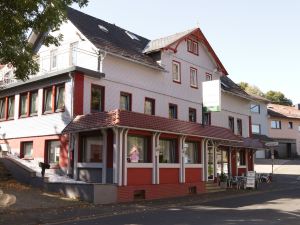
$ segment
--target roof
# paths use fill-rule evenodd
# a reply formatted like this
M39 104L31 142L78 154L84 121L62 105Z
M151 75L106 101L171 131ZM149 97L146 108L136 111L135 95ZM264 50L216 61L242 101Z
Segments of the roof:
M232 81L229 77L225 76L221 76L220 81L221 79L221 87L223 91L228 92L230 93L246 99L251 100L254 98L251 96L246 92L238 85Z
M113 54L116 54L129 59L142 63L154 68L162 70L164 69L153 59L149 56L143 53L144 49L150 40L143 37L134 33L121 28L115 25L102 20L91 16L81 12L72 8L68 8L67 13L68 18L86 38L94 44L98 48ZM140 40L133 39L126 33L132 34ZM100 29L99 26L103 27L109 31L107 32Z
M165 37L150 41L143 51L145 53L149 53L159 51L163 49L167 49L169 48L175 50L177 49L178 44L174 47L176 48L171 48L171 45L178 43L189 36L193 35L198 40L207 48L208 52L211 56L215 62L218 67L218 71L219 70L225 74L223 75L228 75L228 73L216 54L204 35L199 27L191 29L178 33Z
M266 103L270 103L271 101L262 96L256 95L252 93L247 92L247 94L251 96L254 100L261 101Z
M254 139L258 139L262 142L272 142L275 140L271 138L266 135L258 134L252 134L252 138Z
M107 112L102 112L78 116L69 124L66 127L63 131L63 133L75 132L79 132L111 127L122 127L126 128L147 130L151 131L172 133L181 135L192 136L215 139L220 140L227 140L235 142L242 142L242 139L238 136L232 133L229 129L220 127L212 126L202 126L201 124L184 121L156 116L148 115L141 113L127 111L117 110Z
M289 106L274 104L268 104L268 113L271 117L275 117L286 118L300 119L300 110L297 109L297 108Z

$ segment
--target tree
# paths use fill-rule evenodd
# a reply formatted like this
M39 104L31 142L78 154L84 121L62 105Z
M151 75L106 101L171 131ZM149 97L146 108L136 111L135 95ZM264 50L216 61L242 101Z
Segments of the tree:
M23 80L27 79L29 75L34 74L38 71L38 65L34 60L35 52L34 54L33 44L28 43L28 35L33 31L38 34L44 34L41 42L47 46L53 44L58 46L63 37L60 35L56 37L50 35L50 31L57 31L62 23L67 20L66 12L68 7L74 3L78 4L81 7L86 6L89 0L27 0L0 0L0 64L12 64L15 68L15 78Z
M247 82L240 82L238 85L245 91L250 94L255 94L253 95L262 96L263 98L264 94L257 86L248 84Z
M273 91L272 90L268 91L265 95L265 97L273 103L283 105L292 106L293 104L291 100L285 97L285 96L282 92L278 91Z

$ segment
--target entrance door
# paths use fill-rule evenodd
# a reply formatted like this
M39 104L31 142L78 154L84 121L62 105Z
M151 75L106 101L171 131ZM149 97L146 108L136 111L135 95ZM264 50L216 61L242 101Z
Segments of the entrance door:
M207 153L207 179L210 180L214 180L214 147L212 146L208 146Z

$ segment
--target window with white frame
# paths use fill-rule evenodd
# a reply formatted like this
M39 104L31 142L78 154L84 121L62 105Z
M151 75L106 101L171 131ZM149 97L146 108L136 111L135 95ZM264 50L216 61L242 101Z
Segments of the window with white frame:
M160 147L159 154L159 162L162 163L177 163L176 155L177 153L176 144L176 140L174 139L160 139L159 143Z
M198 86L197 71L197 69L191 67L190 70L190 86L193 87L197 88Z
M251 104L250 107L250 111L253 113L260 113L260 105L258 104Z
M102 163L103 161L103 139L101 135L96 135L94 136L83 136L82 139L82 162L89 163Z
M173 61L172 64L172 77L174 82L176 82L180 83L181 81L181 72L180 63L176 61Z
M190 164L196 164L200 162L199 157L199 144L196 142L184 142L187 144L187 148L185 154L185 163Z
M149 153L150 149L148 149L149 138L142 136L138 136L128 135L127 142L127 162L134 163L146 163L151 162L151 160L148 153Z
M60 141L56 140L52 140L54 141L47 141L47 149L48 159L48 163L55 164L59 163L60 151Z
M60 111L64 110L65 104L65 84L60 84L62 85L57 85L55 88L55 111Z
M206 73L205 80L207 81L211 81L212 79L212 75L208 73Z
M15 96L11 96L9 97L8 98L8 119L13 119L14 117L15 100Z
M252 124L251 129L252 127L252 133L256 134L260 134L261 132L261 125L259 124Z
M33 91L31 92L30 93L30 105L29 109L30 111L29 113L32 117L32 115L36 115L38 112L38 91Z
M192 53L196 55L198 55L198 42L194 41L190 39L188 39L187 42L187 46L188 52Z
M57 68L57 52L58 52L56 48L55 50L51 50L50 53L50 69L54 69Z

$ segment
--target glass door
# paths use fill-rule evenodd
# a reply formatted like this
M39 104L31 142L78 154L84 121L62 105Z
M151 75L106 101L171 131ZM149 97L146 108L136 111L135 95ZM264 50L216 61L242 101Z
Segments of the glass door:
M210 180L214 180L214 150L213 146L208 146L207 157L207 179Z

